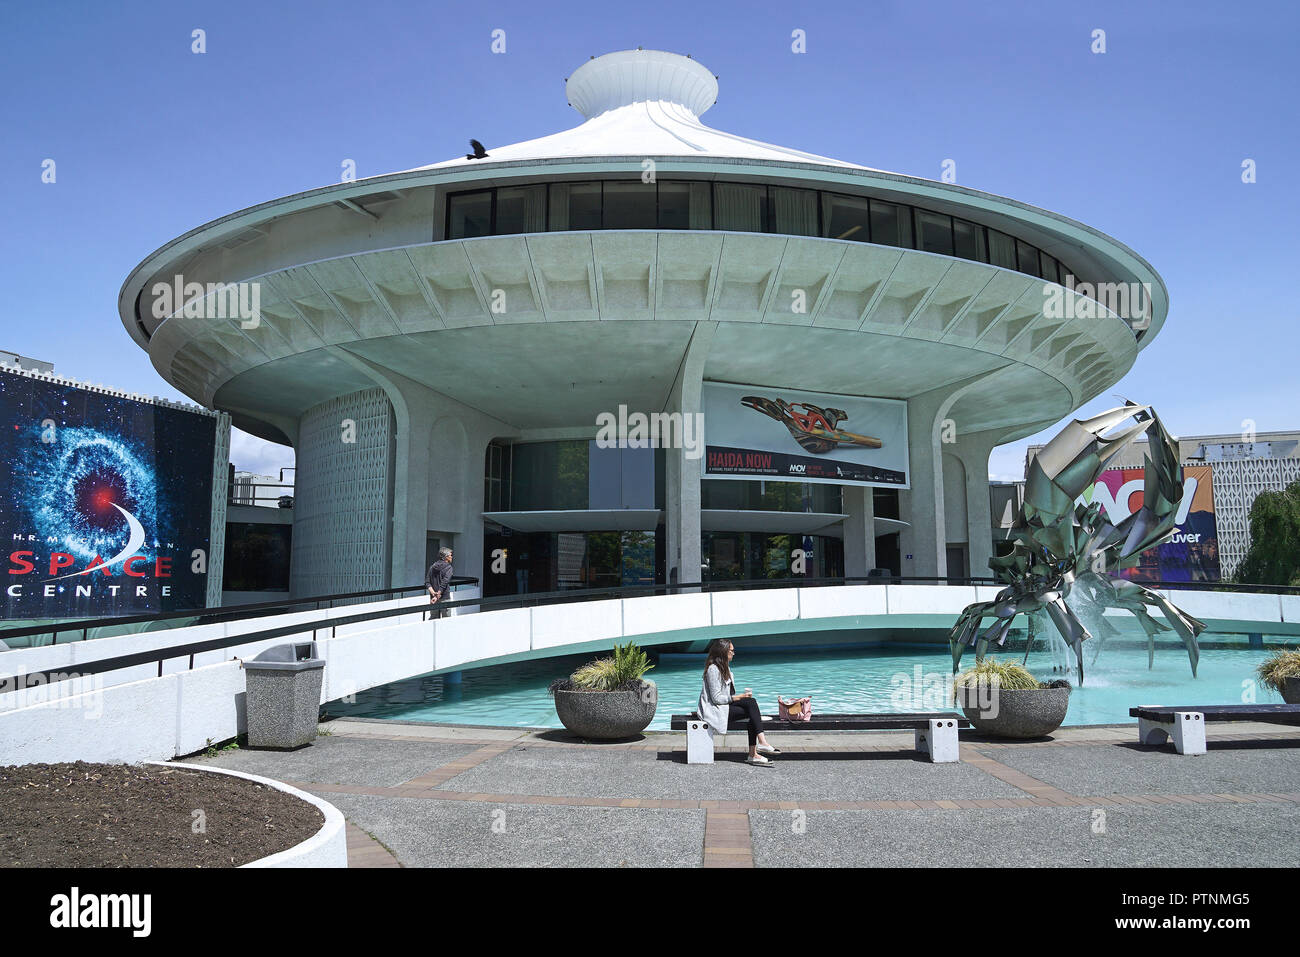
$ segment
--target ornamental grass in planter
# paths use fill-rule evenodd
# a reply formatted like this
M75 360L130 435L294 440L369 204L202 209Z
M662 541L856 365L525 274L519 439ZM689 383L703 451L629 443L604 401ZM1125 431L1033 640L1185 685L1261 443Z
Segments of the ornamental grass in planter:
M653 668L645 652L630 641L626 646L615 645L612 657L596 659L578 668L567 678L557 679L548 688L554 696L557 714L565 728L578 737L595 740L617 740L638 735L652 721L657 708L657 689L654 683L643 678L644 674Z
M1291 704L1300 704L1300 648L1279 650L1266 659L1257 669L1258 676L1265 685L1282 695L1285 702Z
M1015 738L1034 738L1048 735L1062 724L1067 711L1071 688L1069 682L1062 680L1042 683L1020 665L986 657L954 678L954 697L976 729L992 736Z

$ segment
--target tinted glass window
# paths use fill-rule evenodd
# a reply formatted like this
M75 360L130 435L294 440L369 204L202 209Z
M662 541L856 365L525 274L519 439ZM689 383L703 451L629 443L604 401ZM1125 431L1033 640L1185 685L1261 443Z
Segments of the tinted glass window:
M516 444L511 451L510 490L510 509L517 510L584 509L588 507L589 474L587 440Z
M690 204L690 183L660 183L658 194L658 227L665 229L691 229Z
M846 196L827 193L823 195L823 208L824 236L834 239L870 242L870 231L868 201L864 198Z
M871 242L879 244L908 247L912 245L912 234L910 218L910 208L872 200L870 204L871 218Z
M995 230L988 229L989 260L992 264L1009 269L1017 269L1015 242L1010 236Z
M448 239L470 238L489 235L491 231L491 211L492 195L491 190L473 193L450 196L448 200L449 221L448 228Z
M591 183L589 184L575 184L570 187L568 202L568 228L572 230L597 229L601 228L602 219L601 212L601 183Z
M917 234L917 248L925 251L951 256L953 252L953 235L951 218L945 215L916 210Z
M497 191L497 204L495 233L499 235L538 232L545 230L546 190L545 185L503 188Z
M953 222L954 234L954 252L956 256L983 262L988 262L987 252L985 248L984 231L982 227L966 221L954 218Z
M1039 262L1039 252L1035 246L1017 239L1018 270L1022 272L1036 276L1042 276Z
M715 228L720 230L754 232L764 232L766 224L766 187L717 183L714 189L714 210Z
M603 228L628 229L652 229L656 227L656 185L638 182L632 183L604 183L604 201Z
M230 522L226 526L226 546L222 589L232 591L288 591L290 565L292 525Z
M813 190L773 187L771 191L775 232L790 235L815 236L819 234L818 223L817 192Z
M668 183L660 182L658 186L659 228L668 229L712 229L711 184L706 182L680 183Z
M821 237L911 248L991 264L1064 284L1070 272L1065 265L1032 244L994 229L944 214L904 205L818 190L742 183L670 182L647 184L634 179L517 186L468 192L447 197L447 239L560 230L623 229L709 229Z

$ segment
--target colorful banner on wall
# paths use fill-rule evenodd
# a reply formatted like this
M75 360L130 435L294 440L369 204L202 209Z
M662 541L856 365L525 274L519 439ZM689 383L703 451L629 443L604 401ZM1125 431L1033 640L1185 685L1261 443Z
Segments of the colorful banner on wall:
M705 443L705 478L748 480L761 479L908 488L907 408L905 401L752 386L705 382L702 391Z
M7 545L2 614L5 619L56 619L105 617L205 607L216 421L212 416L24 376L0 372L0 500L0 534Z
M1198 465L1184 467L1184 494L1176 518L1178 530L1171 540L1141 554L1139 564L1123 572L1123 577L1136 581L1219 581L1220 575L1211 467ZM1080 498L1081 502L1101 501L1112 523L1117 523L1141 508L1145 472L1142 468L1106 469L1092 489Z

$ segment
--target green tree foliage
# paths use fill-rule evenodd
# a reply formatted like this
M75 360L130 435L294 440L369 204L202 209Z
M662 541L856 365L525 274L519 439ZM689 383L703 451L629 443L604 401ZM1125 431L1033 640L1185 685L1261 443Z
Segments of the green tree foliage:
M1300 585L1300 479L1280 491L1264 491L1256 498L1250 509L1249 520L1251 541L1246 556L1238 567L1235 578L1238 583L1282 585Z

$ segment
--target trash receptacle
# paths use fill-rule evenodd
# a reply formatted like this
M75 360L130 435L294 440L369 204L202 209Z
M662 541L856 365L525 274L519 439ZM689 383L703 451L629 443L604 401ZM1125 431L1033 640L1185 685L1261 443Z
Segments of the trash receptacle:
M255 748L292 749L308 744L316 738L325 660L318 657L316 641L276 645L244 663L246 674L246 709L248 746Z

